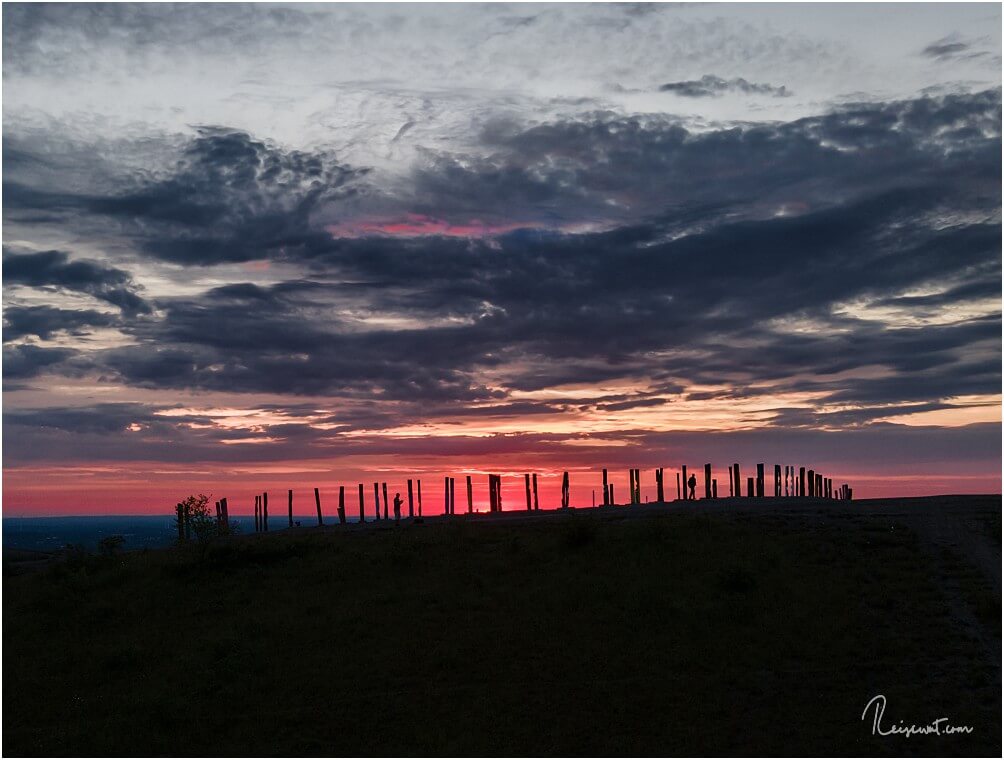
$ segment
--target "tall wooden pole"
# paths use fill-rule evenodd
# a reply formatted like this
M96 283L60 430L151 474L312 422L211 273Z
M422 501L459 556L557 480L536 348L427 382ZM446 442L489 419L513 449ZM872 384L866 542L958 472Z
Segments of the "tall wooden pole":
M361 482L358 486L359 513L360 519L360 523L365 523L364 504L364 486Z
M288 489L288 527L293 527L293 493L292 489Z
M408 514L409 518L414 518L413 486L413 480L408 478L407 482L408 504Z
M466 478L466 482L468 513L473 513L473 495L472 476L467 474Z
M345 485L339 485L339 500L337 509L339 522L341 524L346 524L345 497Z
M314 489L315 503L317 515L318 526L322 526L323 522L320 499L319 494L319 490L316 486Z
M687 473L687 469L686 465L682 465L683 496L683 500L689 500L689 487Z
M262 498L262 529L264 532L268 532L268 493L263 491Z
M603 497L603 505L607 507L610 503L608 487L608 473L606 467L602 471Z
M418 516L422 518L422 502L421 481L419 478L417 481L417 489L418 511Z
M387 482L382 483L383 503L383 516L385 520L389 519L388 508L388 493Z
M757 497L762 498L765 494L764 471L764 464L760 462L757 466L757 485L756 489Z
M374 511L375 515L375 520L381 520L380 509L380 503L379 484L374 481L373 486L375 509Z
M530 474L524 474L525 487L525 491L526 505L527 511L532 511L531 490L530 478Z
M539 511L539 505L537 483L537 475L535 472L532 476L532 485L533 495L534 511Z
M704 475L705 499L710 499L712 496L712 487L711 483L712 479L712 466L709 462L704 465Z

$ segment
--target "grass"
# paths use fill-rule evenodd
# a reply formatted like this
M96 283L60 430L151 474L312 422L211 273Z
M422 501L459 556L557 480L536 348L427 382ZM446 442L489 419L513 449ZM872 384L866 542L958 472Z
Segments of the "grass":
M881 518L820 520L758 516L662 516L625 520L576 515L534 524L426 524L376 530L248 537L211 549L205 557L186 551L153 552L4 579L4 755L372 755L991 754L1000 753L1000 670L990 670L984 646L958 629L931 578L930 560L911 533ZM860 716L866 702L878 692L888 696L887 720L921 724L943 716L975 728L974 734L948 737L873 737Z

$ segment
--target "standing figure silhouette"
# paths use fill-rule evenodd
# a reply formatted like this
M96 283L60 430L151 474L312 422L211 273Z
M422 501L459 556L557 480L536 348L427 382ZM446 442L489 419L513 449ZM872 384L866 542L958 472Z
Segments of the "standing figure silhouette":
M691 474L687 482L689 489L689 500L696 500L696 496L695 491L697 483L696 475Z
M396 493L393 501L395 521L399 522L400 518L402 502L401 498L400 493Z

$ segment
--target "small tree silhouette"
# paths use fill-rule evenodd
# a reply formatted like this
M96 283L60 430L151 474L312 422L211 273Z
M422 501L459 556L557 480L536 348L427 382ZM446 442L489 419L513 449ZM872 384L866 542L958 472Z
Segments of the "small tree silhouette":
M178 503L175 509L176 516L175 525L178 535L186 541L193 537L200 542L205 542L221 535L239 532L239 525L238 521L232 521L228 524L222 524L211 514L208 506L210 497L204 494L190 496Z

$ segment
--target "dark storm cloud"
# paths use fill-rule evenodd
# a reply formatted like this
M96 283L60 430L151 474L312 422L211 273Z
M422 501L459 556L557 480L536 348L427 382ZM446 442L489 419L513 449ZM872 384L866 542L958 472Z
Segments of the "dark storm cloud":
M36 336L45 341L55 333L64 332L74 335L79 335L86 332L86 328L111 326L116 323L116 318L111 315L92 310L82 310L62 309L46 306L34 306L30 307L8 306L3 313L4 323L3 338L4 342L16 341L28 336Z
M40 188L19 180L16 164L4 188L7 209L19 212L18 221L25 221L24 213L102 218L116 222L144 253L159 259L185 265L207 265L267 258L294 257L328 240L328 235L311 227L310 217L319 208L356 192L351 183L367 172L338 164L331 153L284 150L239 131L201 126L169 170L121 180L130 189L108 194L73 193ZM27 155L28 146L20 150Z
M672 216L679 228L715 224L721 217L768 213L769 204L814 207L885 189L921 186L959 193L956 202L992 209L999 172L1000 91L990 91L971 96L952 96L886 104L861 104L784 124L766 124L696 133L665 117L623 118L600 114L593 118L553 122L527 128L513 122L493 121L483 130L482 141L489 154L430 154L415 175L411 210L465 221L472 218L554 223L565 221L625 222L653 216Z
M291 153L236 131L204 129L189 143L175 169L120 194L86 197L77 211L123 220L146 256L194 265L270 257L303 265L306 277L267 287L239 282L195 296L157 299L158 316L122 325L135 344L74 357L67 367L142 387L346 396L460 405L506 397L506 392L622 378L649 378L670 388L693 383L732 386L770 382L782 389L821 392L842 403L926 402L962 394L994 393L999 381L999 317L896 329L847 307L855 302L890 305L912 314L939 307L936 294L923 304L899 301L910 288L953 292L957 306L984 299L1000 283L1000 92L852 106L796 122L693 133L665 119L596 117L524 127L495 121L483 131L481 155L431 154L413 177L414 189L381 201L464 221L480 218L602 221L610 230L585 234L525 229L488 238L411 237L333 238L313 220L329 203L343 200L360 174L324 153ZM890 378L829 380L831 374L880 366ZM360 308L391 321L378 327L350 316ZM787 320L810 321L816 329L791 332ZM655 401L624 399L603 403L642 405ZM503 389L485 385L487 369Z
M323 202L330 202L351 192L344 185L363 173L337 164L331 155L321 152L284 151L240 132L204 127L187 147L179 165L171 175L119 196L89 199L90 211L131 222L139 221L153 225L157 234L144 238L143 248L158 258L182 264L206 265L226 261L244 261L272 256L282 258L315 241L318 233L310 229L310 216Z
M988 46L988 40L964 40L955 35L948 35L928 45L921 51L921 55L942 62L966 59L989 58L992 54L985 49L980 49ZM999 56L996 57L999 62Z
M5 285L15 284L36 287L50 287L89 295L118 307L127 315L145 314L151 312L150 305L136 292L137 288L129 272L94 261L86 260L71 260L67 252L52 250L29 253L17 253L5 248L3 252L3 274Z
M775 86L768 84L750 82L743 78L725 79L711 74L702 76L700 80L691 80L672 82L663 84L659 87L659 91L668 92L684 97L698 98L707 97L716 97L729 92L737 92L753 95L764 95L774 97L789 97L792 93L784 86Z
M48 368L52 368L77 354L76 350L65 348L47 348L31 345L20 345L16 346L3 346L3 375L5 381L35 377Z

